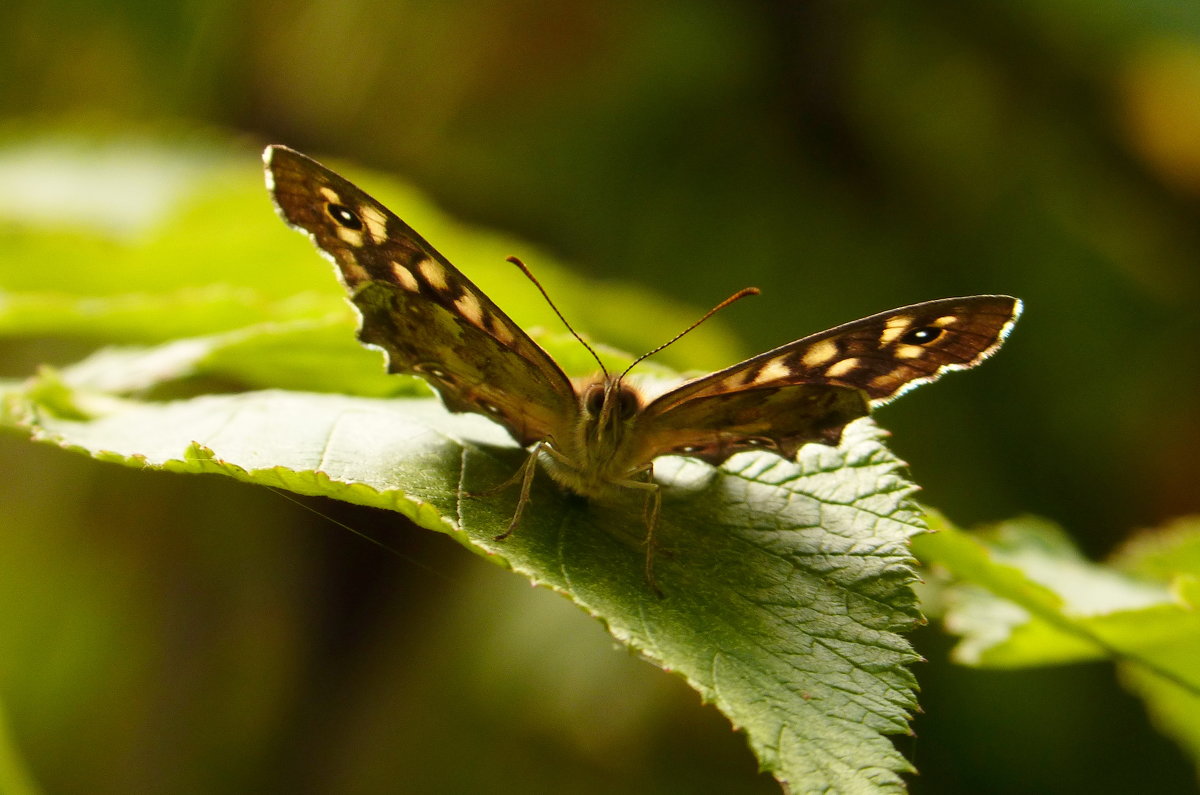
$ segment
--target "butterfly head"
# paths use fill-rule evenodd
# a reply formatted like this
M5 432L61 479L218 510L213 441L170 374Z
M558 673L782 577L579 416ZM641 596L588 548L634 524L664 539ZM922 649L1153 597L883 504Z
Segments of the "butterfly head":
M622 431L642 409L643 401L640 391L618 378L613 378L604 373L599 373L579 385L580 415L587 436L596 439L618 440L623 436Z

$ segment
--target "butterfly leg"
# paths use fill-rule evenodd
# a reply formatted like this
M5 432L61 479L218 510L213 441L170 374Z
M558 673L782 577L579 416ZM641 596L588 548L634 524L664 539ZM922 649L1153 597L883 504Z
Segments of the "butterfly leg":
M663 594L657 585L654 574L654 557L657 546L655 534L658 525L661 506L661 490L655 482L653 489L648 491L644 506L643 513L647 531L645 542L645 575L647 582L655 593L661 598Z
M486 489L468 491L464 492L467 497L474 498L481 498L490 497L503 492L516 485L524 479L529 460L533 460L536 456L535 454L529 457L511 476L499 484L485 488Z
M663 594L657 585L654 573L654 559L657 546L655 537L661 510L661 487L653 479L653 464L648 465L634 474L644 476L645 480L633 479L622 481L619 485L644 491L646 495L643 505L643 518L646 528L646 535L643 543L645 547L645 575L647 582L655 594L661 598Z
M516 508L513 516L506 530L502 533L494 536L494 540L501 541L509 537L519 525L526 505L530 500L529 496L534 476L536 472L536 466L539 454L543 448L544 442L539 441L531 448L530 453L524 464L509 480L489 491L496 491L505 489L514 485L519 481L521 485Z

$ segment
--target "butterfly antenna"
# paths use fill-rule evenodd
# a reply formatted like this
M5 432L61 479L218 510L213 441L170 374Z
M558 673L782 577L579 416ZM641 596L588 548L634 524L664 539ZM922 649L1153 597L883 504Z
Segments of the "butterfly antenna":
M619 377L618 381L622 380L626 374L642 361L668 347L696 328L716 313L743 298L762 293L757 287L747 287L730 296L712 308L700 318L688 327L666 342L652 350L640 356L625 369Z
M609 378L609 374L595 350L577 333L551 299L547 292L525 264L518 258L514 256L508 256L507 261L517 266L524 274L538 289L554 312L569 331L588 351L596 361L605 377L606 382Z

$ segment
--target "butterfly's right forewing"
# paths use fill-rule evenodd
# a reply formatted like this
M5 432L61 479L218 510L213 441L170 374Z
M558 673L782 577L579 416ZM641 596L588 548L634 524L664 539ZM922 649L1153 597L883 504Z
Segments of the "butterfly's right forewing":
M640 458L680 452L718 463L739 450L755 447L791 457L802 443L813 441L836 443L845 424L918 385L935 380L946 371L974 367L999 347L1021 311L1020 301L1007 295L981 295L930 301L879 313L802 339L682 385L651 402L639 418Z
M389 372L418 374L435 386L450 410L481 413L502 423L523 446L570 432L579 408L570 382L553 360L485 295L404 222L356 186L311 159L284 147L272 146L264 153L269 188L285 221L308 234L320 250L334 261L351 300L362 316L359 339L386 352Z

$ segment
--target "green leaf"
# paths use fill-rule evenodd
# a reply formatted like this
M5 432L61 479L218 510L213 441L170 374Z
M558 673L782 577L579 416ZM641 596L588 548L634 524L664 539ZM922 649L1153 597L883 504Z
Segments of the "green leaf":
M1168 584L1183 613L1193 619L1187 628L1176 625L1177 633L1155 651L1163 666L1173 671L1193 671L1192 681L1200 681L1200 621L1195 620L1200 610L1200 517L1193 516L1177 520L1158 530L1142 532L1116 553L1112 563L1124 572ZM1153 719L1162 731L1176 740L1190 754L1200 774L1200 695L1194 691L1181 693L1177 684L1137 665L1122 665L1121 671L1124 684L1144 699Z
M151 342L243 327L250 323L281 322L339 315L348 327L352 326L352 315L338 295L299 294L287 299L268 298L251 289L217 285L156 294L134 293L111 296L87 297L61 293L28 292L0 293L0 336L27 337L42 335L70 336L118 342Z
M1197 611L1195 584L1200 577L1200 520L1183 521L1162 532L1144 534L1120 553L1113 566L1094 564L1083 557L1059 528L1043 520L1024 519L1003 523L978 534L968 535L936 515L929 522L937 532L915 539L914 548L924 564L948 571L955 581L942 592L945 627L963 638L953 653L958 662L985 667L1023 667L1108 658L1118 663L1124 683L1144 698L1164 732L1175 738L1200 765L1200 615Z
M913 487L897 474L899 463L880 443L880 433L868 419L851 425L840 448L806 445L794 464L766 454L742 453L719 470L685 458L662 458L655 470L666 487L656 574L666 598L657 598L644 580L640 502L605 507L568 496L539 476L524 523L509 540L496 542L514 511L515 493L470 497L508 478L526 457L501 428L476 415L450 415L433 398L383 400L271 390L152 403L99 390L121 385L94 360L87 366L44 375L8 393L5 416L40 441L129 466L192 473L219 473L245 481L397 510L427 528L449 534L469 549L566 595L651 662L682 677L745 733L762 766L799 791L901 791L898 772L911 769L883 735L904 732L914 702L912 676L904 666L918 658L899 634L918 622L907 541L922 528L910 495ZM131 374L126 386L146 385L150 360L164 379L186 371L195 354L165 346L138 357L127 350L110 362L116 372Z
M915 684L906 666L917 658L900 634L918 622L908 539L923 529L906 481L869 420L852 425L841 447L806 446L795 463L747 452L718 470L683 458L660 458L655 473L666 488L655 575L667 598L657 599L643 578L641 503L598 505L567 495L539 475L521 528L504 543L493 540L514 514L515 493L470 497L508 479L527 457L500 428L477 416L448 414L420 380L385 376L378 353L362 350L353 339L353 316L333 275L304 239L279 224L266 198L256 151L180 153L143 141L116 141L97 147L64 139L50 142L40 155L19 144L0 145L0 164L38 161L37 169L0 169L0 184L24 196L23 178L64 189L45 206L0 202L0 336L66 335L99 342L162 343L152 349L104 348L82 363L21 382L0 381L0 424L26 432L36 440L134 468L227 475L244 481L392 509L571 599L653 663L684 678L744 731L761 764L796 791L899 791L899 773L911 769L884 735L905 732ZM639 289L578 279L524 243L456 224L411 187L351 170L356 178L418 229L522 325L559 323L537 293L503 258L520 253L578 327L640 351L661 343L662 329L684 329L700 312ZM694 365L720 367L738 359L737 350L718 320L707 323L666 355L690 355ZM594 366L578 343L541 332L535 337L573 374ZM113 201L111 170L123 173L121 201ZM657 324L629 324L630 315L654 315ZM598 346L606 360L630 359ZM193 395L232 388L260 391ZM46 282L46 263L54 263L54 281Z

